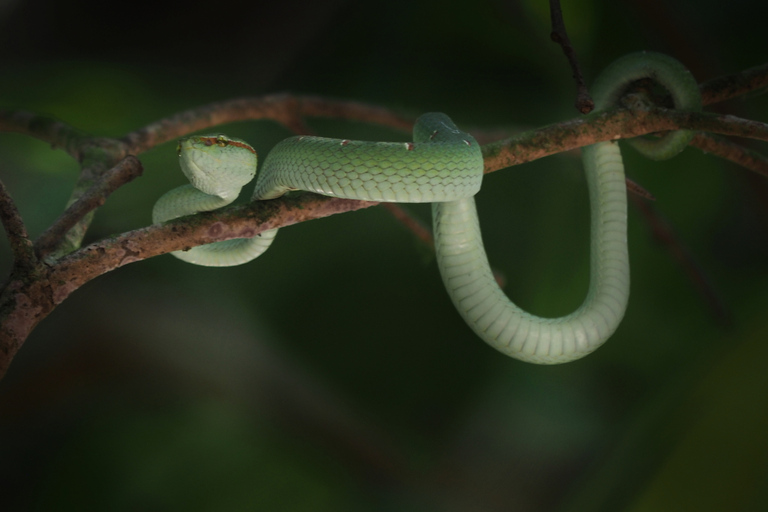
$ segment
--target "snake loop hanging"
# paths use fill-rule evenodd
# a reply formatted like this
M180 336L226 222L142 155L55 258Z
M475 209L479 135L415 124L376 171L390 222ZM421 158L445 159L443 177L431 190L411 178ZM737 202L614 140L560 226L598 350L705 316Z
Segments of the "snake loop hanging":
M432 203L436 256L444 284L459 313L478 336L504 354L530 363L555 364L577 359L597 349L613 334L624 314L629 296L629 268L627 244L627 202L622 158L616 142L602 142L583 148L583 159L591 206L590 285L584 302L574 313L558 318L543 318L526 313L509 300L495 282L484 250L473 196L479 191L483 175L483 159L480 147L472 136L458 129L446 115L434 113L422 115L415 124L412 143L370 142L303 136L289 138L276 145L267 157L257 178L252 200L269 200L292 190L303 190L334 197L375 201ZM191 184L174 189L160 198L153 209L153 222L161 222L202 211L214 210L231 203L256 173L257 161L255 152L246 142L220 135L184 138L179 145L180 164ZM688 71L674 59L655 53L635 53L618 60L603 72L592 89L597 111L614 106L632 82L649 77L669 90L676 109L701 110L701 101L697 84ZM173 253L177 258L200 265L213 266L236 266L258 257L270 246L277 232L276 228L252 238L223 241ZM684 149L693 134L682 129L656 139L633 139L636 148L653 159L669 158Z

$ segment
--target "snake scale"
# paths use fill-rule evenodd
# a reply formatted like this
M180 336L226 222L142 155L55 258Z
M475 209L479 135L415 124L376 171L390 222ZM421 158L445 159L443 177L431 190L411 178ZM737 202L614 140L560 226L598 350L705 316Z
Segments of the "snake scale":
M617 142L601 142L581 149L591 205L590 285L584 303L571 314L558 318L542 318L523 311L507 298L494 279L483 246L474 196L480 189L483 175L483 158L480 146L470 134L460 131L446 114L432 113L421 115L414 125L413 142L373 142L305 136L291 137L277 144L267 156L257 177L252 201L273 199L295 189L336 197L387 202L432 202L436 257L445 287L461 316L480 338L506 355L531 363L554 364L575 360L595 350L613 334L624 315L629 295L629 261L627 243L627 203L623 162ZM231 203L256 174L258 156L246 142L221 135L204 135L181 139L178 149L181 167L191 184L171 190L158 200L153 211L153 223L162 222L194 213L216 209ZM648 78L668 89L676 109L693 111L702 109L697 82L679 62L660 53L633 53L614 62L600 76L591 90L597 112L617 105L631 83ZM271 245L277 229L249 238L218 242L172 253L180 259L202 266L229 266L242 264L259 256ZM657 138L638 138L631 141L638 150L655 160L672 157L684 148L694 134L682 129Z

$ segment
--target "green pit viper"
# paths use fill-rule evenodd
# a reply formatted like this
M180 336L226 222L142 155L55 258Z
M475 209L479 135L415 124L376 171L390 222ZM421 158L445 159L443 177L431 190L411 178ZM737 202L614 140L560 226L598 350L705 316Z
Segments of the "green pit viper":
M590 283L585 301L574 313L558 318L543 318L527 313L510 301L496 283L485 253L473 196L479 191L484 169L481 147L472 136L458 129L446 114L430 113L418 118L413 129L413 142L371 142L304 136L291 137L277 144L267 156L256 180L252 201L277 198L289 191L302 190L335 197L384 202L431 202L436 258L446 289L462 317L480 338L506 355L531 363L554 364L575 360L595 350L611 336L622 319L627 305L630 280L627 243L627 201L623 163L617 142L601 142L581 149L591 205ZM258 156L246 142L219 134L183 138L178 145L181 168L191 184L171 190L158 200L153 211L153 223L227 206L256 174ZM697 82L679 62L665 55L643 52L625 56L609 66L597 80L592 90L596 112L617 105L630 84L647 77L667 88L677 109L693 111L702 109ZM180 259L204 266L229 266L242 264L259 256L271 245L277 229L246 239L233 239L171 253ZM694 134L682 129L654 139L640 138L630 140L639 151L654 159L670 158L683 149Z

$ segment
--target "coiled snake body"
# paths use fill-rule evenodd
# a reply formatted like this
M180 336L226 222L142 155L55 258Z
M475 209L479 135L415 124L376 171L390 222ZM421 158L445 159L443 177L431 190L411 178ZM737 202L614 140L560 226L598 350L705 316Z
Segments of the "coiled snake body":
M629 294L629 269L626 228L627 202L622 158L616 142L601 142L582 149L591 207L590 285L585 301L575 312L560 318L544 318L526 313L509 300L496 284L484 250L473 196L479 191L483 174L482 150L472 136L458 129L445 114L432 113L421 116L414 125L413 142L403 143L357 141L305 136L285 139L270 151L258 176L252 200L274 199L292 190L303 190L336 197L377 201L432 203L436 258L447 291L466 323L488 344L507 355L528 362L550 364L572 361L592 352L610 337L623 317ZM161 222L200 211L212 210L229 204L256 173L256 152L245 142L219 135L184 138L179 145L181 168L192 184L169 191L154 205L153 222ZM636 53L618 60L602 73L592 90L597 111L609 108L619 100L629 84L643 78L651 78L668 89L677 109L700 110L701 102L696 81L678 61L656 53ZM278 230L272 230L250 239L228 240L173 253L176 257L198 265L217 266L239 265L257 257L268 248ZM669 158L683 149L693 135L689 131L674 131L659 139L637 139L636 148L654 159Z

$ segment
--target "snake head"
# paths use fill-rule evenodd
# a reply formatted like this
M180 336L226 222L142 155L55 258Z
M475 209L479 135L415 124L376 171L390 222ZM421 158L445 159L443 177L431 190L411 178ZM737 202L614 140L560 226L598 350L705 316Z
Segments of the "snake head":
M238 193L240 188L252 180L255 175L257 167L257 155L255 150L244 141L224 135L218 134L188 137L180 140L177 147L181 167L184 174L193 186L204 193L220 196L227 196Z

